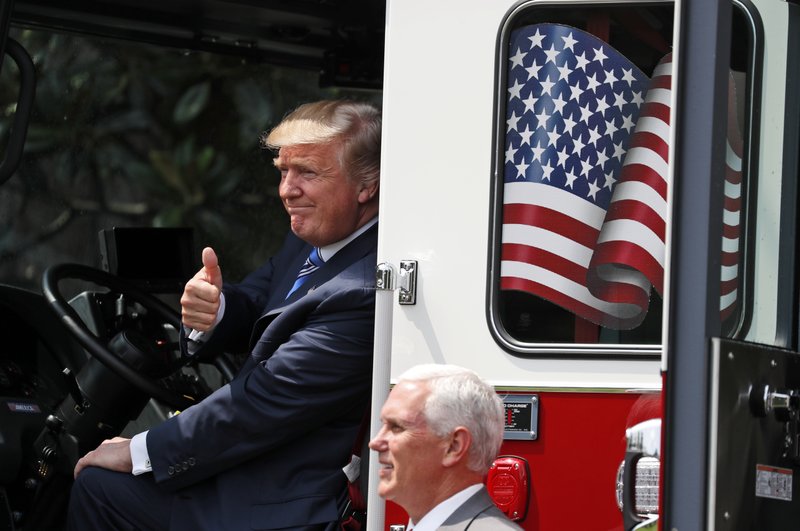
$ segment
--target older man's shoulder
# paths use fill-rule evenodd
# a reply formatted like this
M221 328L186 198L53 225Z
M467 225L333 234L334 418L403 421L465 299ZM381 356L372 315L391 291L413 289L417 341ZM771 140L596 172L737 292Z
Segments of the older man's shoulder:
M467 531L520 530L523 529L512 521L494 504L485 488L477 492L465 502L439 527L439 531Z
M476 517L466 529L470 531L514 530L521 530L522 528L514 522L507 518L505 514L495 507L491 507Z

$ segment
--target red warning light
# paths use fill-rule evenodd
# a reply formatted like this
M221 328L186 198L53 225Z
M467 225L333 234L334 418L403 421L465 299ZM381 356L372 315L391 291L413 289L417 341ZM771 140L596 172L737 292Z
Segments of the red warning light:
M502 511L511 519L515 521L523 520L526 516L529 500L529 467L527 461L521 457L507 456L499 456L493 463L488 473L486 484L488 492L497 506Z

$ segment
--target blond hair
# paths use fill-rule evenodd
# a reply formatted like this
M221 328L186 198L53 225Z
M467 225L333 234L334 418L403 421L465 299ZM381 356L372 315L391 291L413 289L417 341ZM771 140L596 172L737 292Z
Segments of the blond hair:
M341 166L349 176L362 182L370 182L379 178L380 170L381 112L371 104L346 100L323 100L302 105L290 113L275 127L268 133L263 134L261 140L264 147L272 149L301 144L317 144L341 141L342 145L339 155Z

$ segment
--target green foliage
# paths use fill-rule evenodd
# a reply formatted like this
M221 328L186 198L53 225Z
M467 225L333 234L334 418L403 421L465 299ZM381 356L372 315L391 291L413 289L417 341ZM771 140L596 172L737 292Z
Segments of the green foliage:
M199 248L210 244L217 249L229 279L239 278L261 263L279 245L288 226L277 192L278 176L271 163L272 155L259 147L259 137L299 102L344 94L318 89L316 73L249 63L240 58L38 31L13 29L12 34L33 56L37 73L37 91L22 164L15 176L0 189L0 270L5 282L37 288L42 270L55 262L70 261L98 265L97 231L114 226L193 226L199 266ZM13 61L5 61L0 76L0 141L5 144L15 108L18 83Z
M201 82L188 88L179 99L173 112L173 119L178 124L184 124L190 122L199 116L203 110L208 106L211 88L209 82Z

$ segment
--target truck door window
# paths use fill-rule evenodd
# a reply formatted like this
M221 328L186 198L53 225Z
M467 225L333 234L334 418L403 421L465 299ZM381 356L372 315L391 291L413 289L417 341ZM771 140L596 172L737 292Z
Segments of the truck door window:
M754 201L756 197L758 152L758 129L752 122L760 107L760 88L756 85L761 81L759 73L761 67L762 29L754 8L751 3L735 2L733 11L729 77L728 84L728 104L726 140L725 175L723 193L722 240L720 264L720 311L721 335L727 337L743 337L753 314L753 285L754 237L757 226L755 217L756 207Z
M569 347L570 352L653 355L660 348L667 209L672 61L673 5L651 4L565 7L532 3L517 8L510 15L500 36L497 94L497 122L495 156L494 276L490 284L492 321L497 339L512 351L533 353ZM740 193L744 155L740 129L731 125L735 155L732 161L729 210L722 286L726 289L723 312L730 323L741 323L738 300L743 275L737 266L742 249L737 237L744 225L741 214L746 194ZM732 93L731 110L744 116L748 107ZM747 72L740 72L740 84L747 86Z
M761 127L751 127L748 132L755 138L744 152L752 157L744 161L745 167L751 167L750 192L756 191L752 181L758 179L758 192L752 195L743 215L749 227L744 241L745 253L744 289L740 300L746 312L733 330L736 338L755 343L798 349L798 270L797 253L798 157L800 153L800 114L797 103L798 88L800 84L800 37L800 10L796 3L753 0L756 10L738 26L734 26L732 59L733 71L752 70L753 83L745 83L746 90L752 89L753 98L760 98L760 107L753 102L745 117ZM755 40L757 54L753 58L736 45L743 28L763 25ZM746 105L751 102L745 95Z

